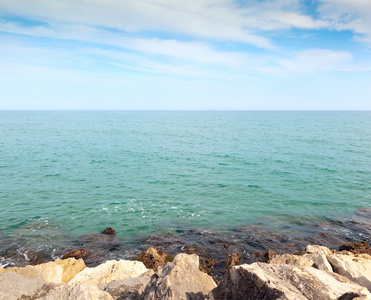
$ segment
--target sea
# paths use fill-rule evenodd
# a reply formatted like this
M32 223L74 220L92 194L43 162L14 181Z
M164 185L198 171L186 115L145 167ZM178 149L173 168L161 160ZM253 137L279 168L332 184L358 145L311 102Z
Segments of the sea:
M94 249L100 253L94 260L133 258L148 245L185 252L187 245L212 251L221 244L248 257L254 251L266 251L278 244L290 243L300 248L311 242L331 241L335 246L341 242L371 241L371 111L344 111L0 111L0 266L22 266L30 263L34 254L46 260L60 258L63 253L79 248ZM116 240L107 247L92 240L91 236L97 236L107 227L115 228Z

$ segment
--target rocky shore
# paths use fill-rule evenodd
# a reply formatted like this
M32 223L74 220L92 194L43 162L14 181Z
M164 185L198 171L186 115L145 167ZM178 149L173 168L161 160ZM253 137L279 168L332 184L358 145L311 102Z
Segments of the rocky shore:
M142 253L134 260L109 260L94 267L87 267L83 257L89 255L85 249L77 249L65 254L63 259L19 268L15 267L0 268L0 300L25 299L29 300L44 299L98 299L102 300L117 299L239 299L300 299L311 299L315 300L330 299L346 300L351 299L371 299L371 248L367 242L361 243L350 243L342 245L338 251L323 246L307 245L303 252L296 254L277 254L271 251L265 253L258 262L240 264L241 256L236 253L229 255L224 264L225 274L220 282L211 276L217 262L212 259L201 259L196 253L198 249L188 248L186 253L179 253L174 257L161 250L151 247Z

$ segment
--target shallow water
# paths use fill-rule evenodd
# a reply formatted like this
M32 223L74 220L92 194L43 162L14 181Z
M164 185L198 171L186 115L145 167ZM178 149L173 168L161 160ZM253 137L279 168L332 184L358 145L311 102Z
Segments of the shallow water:
M250 223L287 236L306 238L325 231L347 240L370 238L366 220L358 227L352 223L361 217L354 214L359 207L371 208L371 112L237 112L103 111L0 111L0 253L7 261L17 253L24 256L22 250L32 248L52 256L75 245L80 235L99 232L109 225L117 230L117 237L122 244L120 255L134 251L148 236L156 233L189 236L194 228L229 235L236 228Z

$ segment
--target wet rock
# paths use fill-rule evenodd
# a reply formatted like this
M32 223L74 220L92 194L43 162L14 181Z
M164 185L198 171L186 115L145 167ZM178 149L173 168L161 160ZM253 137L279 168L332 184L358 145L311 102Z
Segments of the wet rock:
M338 299L352 299L356 297L371 297L371 295L366 288L360 286L337 274L319 270L309 267L302 267L286 265L280 265L260 263L255 263L250 265L246 264L231 268L218 287L210 293L209 297L215 300L224 299L237 300L244 299L248 300L269 299L304 300L311 299L321 300Z
M199 269L203 272L211 276L215 274L215 270L214 269L217 264L217 262L215 259L211 258L202 258L201 261L201 265L200 263Z
M77 250L73 250L65 254L64 253L62 257L63 259L72 258L78 259L82 258L85 258L91 255L91 252L84 249L75 249Z
M117 239L115 235L111 234L95 233L91 233L86 235L80 236L78 242L88 249L106 249L110 251L113 251L119 248L121 244L121 242Z
M111 295L113 299L124 300L140 300L143 292L148 283L149 283L150 279L149 277L138 277L134 278L130 278L122 280L115 280L107 284L100 289L104 291Z
M264 261L267 263L269 263L271 259L275 256L276 256L276 253L273 251L269 251L265 253L264 256Z
M135 260L143 262L143 263L148 269L152 269L156 272L160 266L162 266L168 262L170 262L173 260L173 256L168 254L164 251L154 248L150 247L144 252L143 252L136 257Z
M122 260L118 261L114 260L110 260L94 268L85 268L72 279L68 284L73 284L77 283L84 284L97 285L102 283L105 284L111 281L116 280L120 280L129 278L133 277L137 277L149 270L141 263L143 262L135 261Z
M324 232L320 233L319 233L308 239L312 244L325 246L326 247L334 249L336 248L337 249L340 245L345 243L345 240L339 238L332 234Z
M181 300L196 299L205 299L205 297L216 285L212 278L199 270L199 258L196 254L188 255L183 253L177 255L172 263L167 264L160 268L152 277L149 283L146 287L142 295L143 299L150 299L148 300L161 299L167 300L174 299Z
M355 212L356 215L366 218L371 219L371 208L362 207L358 209Z
M250 253L261 250L271 250L277 253L294 253L305 249L305 247L308 243L307 241L293 237L286 236L282 234L274 232L262 227L249 224L241 227L236 228L235 231L244 235L240 237L247 245Z
M107 228L104 230L103 230L102 234L111 235L116 235L116 232L113 228L109 227Z
M346 277L352 281L357 283L365 287L371 292L371 256L366 254L355 254L348 252L343 251L343 252L334 253L330 255L327 255L327 259L331 265L333 269L333 271L337 273Z
M229 255L226 261L226 270L229 271L231 267L238 265L241 258L241 255L236 253L233 253Z
M342 251L344 250L349 251L355 254L367 254L371 255L371 249L370 245L366 242L357 242L353 243L348 243L344 244L339 247L339 250Z
M196 254L200 256L205 257L207 256L207 252L204 249L192 247L187 247L186 249L186 253L189 254Z
M321 270L332 272L333 270L330 264L327 259L325 254L316 252L314 253L309 253L302 255L295 255L289 254L277 255L272 258L269 262L271 264L280 264L295 265L305 267L312 267Z

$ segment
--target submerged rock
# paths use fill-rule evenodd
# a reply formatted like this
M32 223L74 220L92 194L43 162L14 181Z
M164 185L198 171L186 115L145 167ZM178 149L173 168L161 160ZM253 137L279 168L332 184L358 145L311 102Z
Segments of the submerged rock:
M315 300L346 299L353 299L357 297L365 297L364 300L371 296L367 289L356 284L344 277L337 274L319 270L311 267L304 267L259 263L254 263L250 265L245 264L231 268L217 288L212 291L209 295L211 299L220 300L224 299L233 300L238 300L242 299L251 300L263 299L270 300L276 299L297 300L304 300L311 299Z
M145 289L142 295L143 299L147 299L151 300L158 299L168 300L173 299L182 300L195 299L193 300L201 299L205 299L206 296L216 285L212 277L204 273L199 270L199 257L195 254L190 255L186 254L179 254L175 257L173 262L165 265L158 270L155 275L152 276L151 280Z

